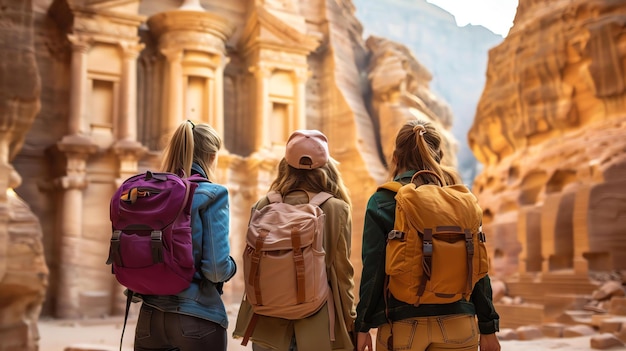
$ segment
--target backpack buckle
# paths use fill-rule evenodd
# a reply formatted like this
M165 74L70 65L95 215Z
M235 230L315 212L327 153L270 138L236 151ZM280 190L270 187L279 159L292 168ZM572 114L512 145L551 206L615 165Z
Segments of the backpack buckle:
M426 241L426 239L423 243L423 255L427 257L431 257L433 254L433 245L432 241Z
M478 234L479 241L484 243L485 241L486 243L486 236L484 232L480 231Z
M123 261L122 263L121 257L119 253L120 249L120 237L123 231L119 230L113 230L112 236L110 240L110 245L109 256L105 264L110 264L114 263L119 266L123 266Z
M151 247L153 262L157 263L162 262L163 262L163 255L162 248L163 250L162 236L162 232L159 230L155 230L151 232Z
M393 230L388 233L387 238L389 240L399 239L400 240L404 240L405 234L404 232L397 230Z

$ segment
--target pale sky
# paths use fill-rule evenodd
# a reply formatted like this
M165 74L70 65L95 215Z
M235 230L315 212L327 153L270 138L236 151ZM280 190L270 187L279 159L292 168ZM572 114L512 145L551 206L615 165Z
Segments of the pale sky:
M518 0L427 0L428 3L434 4L445 10L455 16L458 25L462 27L469 23L476 25L481 25L489 29L493 32L506 37L515 17Z

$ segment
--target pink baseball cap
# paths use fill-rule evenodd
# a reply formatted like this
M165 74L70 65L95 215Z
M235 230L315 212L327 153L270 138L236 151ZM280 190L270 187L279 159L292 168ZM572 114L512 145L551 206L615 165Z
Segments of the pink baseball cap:
M290 136L287 142L286 149L285 158L288 164L293 167L299 169L315 169L321 167L327 163L329 159L328 142L327 138L324 134L317 130L295 130Z

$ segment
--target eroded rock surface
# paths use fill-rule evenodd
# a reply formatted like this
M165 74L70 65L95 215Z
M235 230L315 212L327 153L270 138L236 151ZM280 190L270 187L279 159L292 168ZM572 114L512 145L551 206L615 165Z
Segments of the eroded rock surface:
M38 349L37 322L47 286L48 270L45 262L42 241L42 231L38 220L29 207L13 190L21 184L21 177L13 168L12 161L23 146L26 134L39 110L40 83L33 45L33 17L32 2L28 0L12 0L3 2L0 11L0 100L0 310L0 351L34 351Z
M598 286L590 272L619 272L626 264L626 191L626 79L626 38L623 34L623 24L626 20L626 9L620 2L595 0L559 1L521 0L513 27L504 42L490 51L486 85L468 138L475 155L486 166L473 185L486 214L485 223L494 259L494 275L509 279L509 293L535 303L558 303L558 294L590 294ZM533 315L542 317L529 309L527 314L517 312L520 321Z

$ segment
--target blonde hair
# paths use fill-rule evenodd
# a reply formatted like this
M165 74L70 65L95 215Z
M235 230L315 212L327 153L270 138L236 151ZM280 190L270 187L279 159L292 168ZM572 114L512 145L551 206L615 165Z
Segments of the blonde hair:
M191 174L191 167L194 162L198 164L206 173L209 180L213 180L216 176L214 171L216 156L222 145L222 141L214 128L207 124L195 124L190 121L185 121L178 126L164 152L164 156L161 167L161 171L175 173L188 178Z
M340 173L336 165L336 161L330 159L324 166L314 169L297 169L289 165L284 157L279 164L277 177L270 186L270 190L276 190L284 196L291 191L299 189L316 193L324 191L329 193L351 205L347 189L344 184Z
M446 185L461 184L461 179L457 172L452 168L441 165L441 160L444 156L442 148L442 137L438 130L429 122L418 120L411 120L401 127L397 135L395 149L393 153L390 171L393 179L402 172L410 170L429 170L434 172L439 175ZM433 178L432 181L437 181L433 177L426 174L424 177Z

